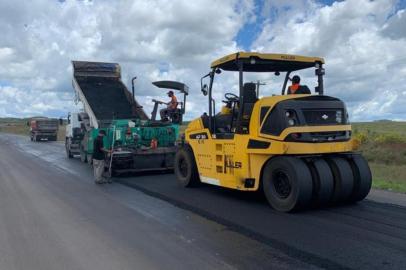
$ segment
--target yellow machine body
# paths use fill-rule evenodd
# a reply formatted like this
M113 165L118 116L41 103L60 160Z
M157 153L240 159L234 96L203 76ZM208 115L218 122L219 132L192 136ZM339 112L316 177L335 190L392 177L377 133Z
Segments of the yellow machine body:
M301 142L288 142L284 140L290 133L305 132L351 131L351 125L309 126L300 126L287 128L278 136L274 136L261 133L260 111L262 107L269 107L268 111L264 118L270 113L273 107L281 101L289 99L301 98L310 95L287 95L283 96L275 96L262 98L256 102L253 109L250 122L249 134L234 134L233 139L217 139L215 135L210 134L210 130L204 127L201 117L191 122L185 131L185 142L189 144L193 150L201 182L239 190L254 191L258 190L261 177L261 172L264 165L269 159L276 155L313 155L329 153L338 153L349 152L353 150L354 144L353 140L338 142L307 143ZM249 148L249 141L262 142L269 145L265 148ZM246 187L245 185L247 178L254 182L252 187Z

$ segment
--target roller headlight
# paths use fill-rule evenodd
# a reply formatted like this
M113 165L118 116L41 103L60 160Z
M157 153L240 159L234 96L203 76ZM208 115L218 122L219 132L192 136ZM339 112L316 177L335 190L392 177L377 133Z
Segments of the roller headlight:
M285 117L287 118L287 122L288 126L292 126L296 125L298 121L297 120L296 114L295 111L291 110L287 110L286 112L285 110Z
M337 110L336 113L336 122L341 124L342 123L342 119L343 115L342 110Z

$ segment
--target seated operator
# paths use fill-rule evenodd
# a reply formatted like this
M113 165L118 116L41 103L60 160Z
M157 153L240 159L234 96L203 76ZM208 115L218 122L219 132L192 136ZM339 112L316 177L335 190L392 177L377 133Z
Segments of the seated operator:
M292 79L292 85L288 87L287 95L288 94L311 94L311 92L309 88L305 85L300 85L300 78L298 75L294 75Z
M172 113L176 111L178 104L176 96L175 96L173 91L170 91L166 94L172 99L167 103L163 103L167 105L167 108L161 109L160 112L161 120L164 121L168 121L168 116Z

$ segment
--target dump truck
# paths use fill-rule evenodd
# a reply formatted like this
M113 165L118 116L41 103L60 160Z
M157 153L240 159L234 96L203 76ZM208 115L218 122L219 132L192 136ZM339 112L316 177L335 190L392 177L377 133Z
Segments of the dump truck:
M270 205L278 211L286 212L313 207L360 201L366 197L370 190L372 177L367 161L356 150L357 143L351 138L351 127L347 110L344 102L335 97L325 95L323 77L325 73L323 58L293 55L246 52L238 52L218 59L211 64L211 71L201 79L209 78L209 85L201 83L203 94L208 96L208 112L190 122L185 131L182 144L175 157L175 173L180 184L185 187L197 186L200 182L232 189L250 192L263 191ZM243 81L247 73L259 73L279 76L285 72L281 94L258 98L258 84ZM224 108L216 114L213 94L216 90L213 83L224 72L238 72L238 95L234 93L226 93L224 97ZM314 69L317 83L313 94L286 94L287 85L291 79L291 74L305 69Z
M75 118L70 118L71 126L67 129L66 142L67 157L72 157L76 154L80 154L80 159L84 162L92 163L93 144L100 130L104 130L107 134L104 138L104 147L112 151L111 155L106 156L106 169L109 175L146 171L167 170L173 169L174 156L177 149L177 140L179 136L179 128L184 110L184 103L180 105L181 109L175 110L167 122L149 118L134 96L134 83L136 76L132 80L132 94L121 80L121 69L119 64L115 63L72 61L73 69L73 86L77 100L83 104L83 112L71 115ZM158 87L163 88L169 87L179 91L185 95L184 102L188 91L188 87L183 83L171 81L154 82ZM156 108L161 102L156 102Z
M43 117L37 117L31 119L28 124L29 124L30 129L29 134L31 142L32 141L39 141L43 140L52 141L56 141L59 127L59 121L58 119L54 119Z

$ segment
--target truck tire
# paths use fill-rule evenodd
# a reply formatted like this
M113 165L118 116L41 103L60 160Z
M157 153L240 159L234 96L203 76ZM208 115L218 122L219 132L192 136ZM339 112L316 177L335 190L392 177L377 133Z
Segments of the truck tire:
M314 205L321 206L326 206L331 200L334 188L334 180L333 175L327 162L324 159L319 158L308 161L307 164L311 172L312 177L313 181L313 196L312 200Z
M371 188L372 182L372 175L369 166L367 162L363 156L359 154L355 154L350 158L348 160L350 165L353 173L354 179L354 187L351 195L349 201L351 202L355 202L363 200L369 193Z
M184 146L179 149L175 155L174 166L174 171L177 178L179 184L184 187L192 187L197 186L200 182L200 180L194 156L193 151L190 146Z
M327 158L326 160L328 163L333 174L334 180L334 190L332 198L332 203L341 203L348 202L353 190L354 184L354 178L352 170L349 163L346 159L339 157L335 157L331 158Z
M276 210L282 212L288 212L306 208L309 204L311 200L313 187L312 178L310 170L304 161L295 157L281 156L273 158L264 165L262 176L262 184L265 195L270 205Z

